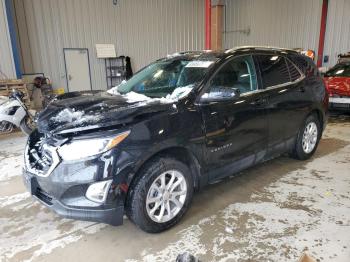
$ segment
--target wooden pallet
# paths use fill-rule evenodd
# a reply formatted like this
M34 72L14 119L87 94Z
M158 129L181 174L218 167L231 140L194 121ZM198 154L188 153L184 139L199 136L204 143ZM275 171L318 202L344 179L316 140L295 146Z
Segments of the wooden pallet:
M24 94L23 100L26 105L29 106L31 105L31 101L27 86L26 85L21 79L17 80L0 80L0 96L6 96L8 97L11 93L13 89L20 91Z

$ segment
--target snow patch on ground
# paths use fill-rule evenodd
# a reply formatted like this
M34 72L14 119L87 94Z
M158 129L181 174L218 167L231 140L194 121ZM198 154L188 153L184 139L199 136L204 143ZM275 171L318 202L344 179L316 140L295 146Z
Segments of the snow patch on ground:
M24 160L23 155L15 154L9 154L5 156L0 156L0 182L8 181L12 178L21 175L21 169L23 165Z
M228 206L216 215L201 219L197 225L193 225L183 230L178 239L162 250L153 250L149 247L140 253L140 258L128 261L173 261L177 254L187 251L205 261L297 261L301 254L305 252L318 259L326 261L348 262L350 255L350 197L350 178L343 174L349 174L349 165L350 145L335 153L315 159L305 165L305 169L296 170L286 174L275 182L265 187L263 191L254 193L251 197L251 201L244 203L234 203ZM340 174L334 174L328 164L330 160L337 163L337 168Z
M40 249L36 250L33 254L30 259L24 260L24 262L30 262L32 261L36 258L42 255L49 254L55 249L58 248L63 248L68 245L75 242L79 241L85 234L93 234L99 231L107 225L102 224L98 224L94 223L94 224L89 223L92 225L88 225L81 227L75 227L73 231L71 232L67 232L68 234L62 237L58 237L58 238L53 240L46 243L42 243Z
M155 254L147 254L147 250L143 253L144 255L142 261L150 262L157 261L175 261L178 255L187 252L191 254L205 254L206 250L205 246L200 242L200 236L204 233L200 225L193 225L175 234L179 236L179 240L175 242L168 245L167 248ZM127 262L132 262L139 261L133 259L128 259Z
M87 234L93 234L99 231L107 225L90 222L76 221L61 218L44 206L30 198L26 198L26 193L17 196L7 202L1 210L7 209L11 210L10 215L0 217L0 230L1 234L0 243L0 261L6 261L11 259L15 259L15 255L28 250L32 250L23 261L31 261L35 258L41 255L48 254L58 247L62 248L72 243L77 241ZM19 205L26 211L17 208L20 200L23 205Z
M314 157L301 168L282 175L277 181L270 183L262 190L253 194L246 202L238 202L233 199L230 205L211 216L206 217L178 232L176 228L172 229L175 236L161 248L153 242L143 242L145 250L135 250L135 255L127 261L173 261L179 253L188 252L198 257L203 261L278 261L295 262L304 250L321 261L348 262L350 255L350 180L349 176L350 146L345 146L335 153L320 157ZM66 247L82 239L87 234L95 234L107 225L64 219L30 198L26 192L0 198L0 261L33 261L40 256L50 253L59 247ZM25 137L18 137L0 141L0 180L7 183L0 183L0 188L5 188L8 181L13 182L15 177L21 175L22 155ZM341 137L350 142L348 129L344 128ZM331 169L336 162L338 173ZM6 173L9 168L13 168L11 173ZM18 167L14 158L19 161Z
M23 192L25 193L21 193L10 196L0 197L0 208L2 208L6 207L10 205L18 204L18 203L23 201L24 200L28 199L30 197L30 193L28 192Z
M30 197L29 192L23 192L0 197L0 207L1 211L0 222L0 261L32 261L41 255L50 253L58 247L62 248L72 243L77 241L87 234L93 234L99 231L108 225L89 222L76 221L64 219ZM0 140L0 187L6 187L5 182L10 184L15 177L20 176L22 171L21 167L23 163L23 152L25 137L18 137L5 140Z

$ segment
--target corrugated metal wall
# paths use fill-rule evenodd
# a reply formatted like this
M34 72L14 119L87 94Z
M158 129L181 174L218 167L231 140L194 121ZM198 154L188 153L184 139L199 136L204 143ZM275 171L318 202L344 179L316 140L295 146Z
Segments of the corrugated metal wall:
M329 1L326 31L324 55L329 55L329 62L324 65L326 66L331 66L335 64L337 60L337 56L339 53L350 52L350 0L331 0Z
M7 17L6 15L5 0L0 0L0 79L9 78L16 78L15 68L14 63L12 52L11 41L8 29Z
M320 21L322 4L322 0L263 0L226 0L226 29L227 33L224 34L225 44L226 49L234 46L245 45L265 45L290 48L295 48L299 47L307 49L312 49L317 51L320 26ZM250 35L240 32L231 32L238 30L246 30L250 29Z
M93 89L102 89L106 88L104 61L96 58L95 44L112 43L116 45L117 54L130 56L134 72L155 59L177 51L199 49L204 49L204 0L118 0L117 5L113 5L111 0L15 0L16 9L20 35L27 29L29 33L20 39L22 48L22 57L25 57L24 67L27 72L43 72L52 78L55 87L66 87L66 81L63 48L88 48L90 56L91 75Z

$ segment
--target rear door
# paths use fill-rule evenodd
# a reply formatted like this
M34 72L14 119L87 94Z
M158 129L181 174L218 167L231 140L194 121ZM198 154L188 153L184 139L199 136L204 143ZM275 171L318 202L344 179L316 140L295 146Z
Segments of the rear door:
M206 149L207 163L211 170L215 170L210 175L209 179L214 180L223 176L230 175L235 172L262 160L265 155L267 147L267 138L268 134L267 123L265 112L265 101L264 97L257 88L257 77L254 64L252 57L248 55L234 58L225 63L215 74L208 85L206 91L202 97L209 97L205 102L201 102L200 106L204 121L206 136ZM232 89L239 90L240 96L236 99L225 99Z
M274 54L263 54L259 55L254 55L260 72L260 80L261 87L266 95L268 102L266 106L266 112L268 120L269 130L269 142L270 154L278 154L285 151L288 146L287 140L295 134L299 127L298 123L302 113L300 110L304 107L304 97L305 87L302 81L303 76L299 70L287 59L283 56Z

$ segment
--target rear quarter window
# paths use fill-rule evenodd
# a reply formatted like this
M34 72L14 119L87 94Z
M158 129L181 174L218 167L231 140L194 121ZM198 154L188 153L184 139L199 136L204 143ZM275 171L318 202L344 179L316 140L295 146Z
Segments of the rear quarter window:
M299 70L292 62L287 59L286 60L288 67L290 75L291 82L293 82L301 78L302 76Z
M318 70L316 66L312 60L310 58L303 55L296 54L294 55L289 55L287 56L300 70L305 76L313 76L318 75Z
M271 55L257 55L256 58L259 65L262 79L263 88L266 88L287 83L290 82L290 77L289 72L285 58L281 56L273 54Z

